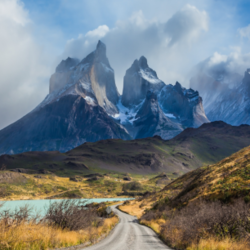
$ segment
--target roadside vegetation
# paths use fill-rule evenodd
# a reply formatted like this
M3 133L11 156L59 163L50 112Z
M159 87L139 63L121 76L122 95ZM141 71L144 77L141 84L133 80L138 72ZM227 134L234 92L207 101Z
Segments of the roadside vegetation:
M224 250L228 249L241 250L245 250L250 249L250 162L250 146L215 164L200 168L184 175L169 184L159 192L147 193L144 196L133 201L126 201L120 209L139 217L141 223L149 226L158 233L163 240L170 246L177 249L198 250Z
M42 218L38 215L34 216L31 210L27 207L23 207L13 212L5 211L0 214L0 249L3 250L42 250L76 245L81 244L90 245L99 240L101 236L107 235L110 231L118 222L118 218L113 213L107 214L106 209L108 204L95 204L87 208L78 202L70 200L66 200L62 202L52 203L47 209L45 216Z

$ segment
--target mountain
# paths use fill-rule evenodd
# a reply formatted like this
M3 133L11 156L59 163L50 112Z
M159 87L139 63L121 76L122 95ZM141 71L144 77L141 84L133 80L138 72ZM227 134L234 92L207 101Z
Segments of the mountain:
M159 94L159 102L161 106L165 113L171 113L174 117L178 117L181 123L185 127L198 127L204 123L210 122L207 117L203 108L202 99L199 95L199 92L192 89L183 88L178 81L174 86L170 84L164 86L164 87Z
M112 139L102 140L95 142L87 142L65 153L61 153L57 151L51 152L30 152L14 155L4 155L0 156L0 166L5 164L8 169L19 168L23 168L38 171L43 169L47 169L54 172L58 175L62 175L65 171L75 171L78 173L84 173L106 171L112 171L126 173L148 174L161 172L181 174L185 173L202 166L215 163L245 147L250 145L250 126L246 125L235 127L222 122L213 122L205 124L198 128L188 128L172 139L167 141L163 140L158 136L143 139L131 140Z
M147 60L143 55L139 60L135 60L130 68L126 72L124 79L124 86L121 100L118 104L119 113L114 116L114 117L119 123L125 127L132 137L137 138L143 138L151 136L158 135L164 139L168 139L172 138L179 133L186 127L198 127L204 123L210 122L209 121L203 109L202 99L199 95L198 91L194 91L193 89L186 89L178 82L173 86L172 84L166 85L163 81L159 79L156 72L148 66Z
M156 72L148 66L147 59L143 56L138 60L136 59L132 65L126 72L126 74L124 78L124 86L123 90L122 99L121 101L124 106L128 107L132 105L138 105L141 101L145 99L146 95L149 90L156 93L160 91L165 85L158 77Z
M202 71L196 74L191 78L190 83L191 87L199 90L203 98L204 107L207 117L211 121L221 120L232 125L250 124L250 108L249 110L250 102L250 69L247 69L243 78L236 74L223 72L223 74L219 75L210 74L206 71Z
M114 72L109 63L106 53L106 45L99 41L95 51L90 54L80 62L78 60L71 58L64 60L57 66L56 71L50 78L50 93L40 105L42 107L59 99L65 95L81 95L89 104L97 104L105 110L109 114L113 114L117 113L117 109L116 105L118 101L119 97L114 77Z
M149 90L148 91L145 100L135 116L134 126L138 128L138 132L137 133L136 138L140 138L151 137L155 135L161 136L162 138L167 139L172 138L178 134L183 130L181 126L177 123L169 119L163 112L160 107L157 99L157 95Z
M69 150L87 141L97 141L102 139L113 138L131 139L131 137L124 128L113 120L109 114L114 114L118 111L116 106L119 96L114 79L114 71L110 66L106 54L106 46L101 42L99 42L95 51L90 54L80 62L75 59L69 58L59 64L50 80L50 92L43 102L31 112L19 120L0 131L0 154L7 153L18 153L26 151L38 151L57 150L64 152Z
M119 138L125 140L150 137L157 135L165 139L172 138L188 127L197 127L208 121L202 106L202 99L196 90L183 88L178 82L174 85L167 85L159 79L156 72L148 66L147 60L143 55L139 60L135 60L131 67L127 70L124 79L124 87L122 97L118 92L115 82L115 76L106 54L106 45L99 41L94 51L81 60L69 57L60 62L50 79L49 94L34 110L19 120L0 131L0 154L14 154L29 151L50 151L57 150L61 152L65 152L86 142L93 142L105 139Z

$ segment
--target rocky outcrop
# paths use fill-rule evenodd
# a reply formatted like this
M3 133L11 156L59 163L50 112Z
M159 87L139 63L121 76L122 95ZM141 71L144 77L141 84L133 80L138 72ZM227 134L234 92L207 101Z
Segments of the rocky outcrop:
M122 98L122 104L127 107L138 104L144 99L146 95L148 90L152 91L157 92L165 85L162 81L158 79L156 72L150 68L149 67L147 63L147 59L143 56L138 60L135 60L131 67L126 71L126 74L124 78L124 86Z
M157 100L157 96L154 92L148 91L144 102L142 106L138 112L135 118L134 125L139 128L137 133L136 138L142 138L151 137L157 135L164 139L168 139L172 138L178 134L183 130L180 124L176 122L171 121L170 119L165 116L159 105Z
M210 122L209 121L205 114L202 103L202 99L199 95L199 92L192 89L183 88L178 81L174 86L170 84L165 86L159 94L159 102L165 113L173 114L177 118L179 118L180 122L186 127L198 127L204 123Z

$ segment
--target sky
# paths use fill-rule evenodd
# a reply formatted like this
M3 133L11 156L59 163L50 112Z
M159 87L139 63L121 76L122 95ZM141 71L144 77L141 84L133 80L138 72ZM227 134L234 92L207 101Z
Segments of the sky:
M157 72L159 78L167 84L178 81L185 87L189 86L190 73L197 64L205 60L207 68L225 68L243 75L246 68L250 68L250 0L244 0L142 0L35 0L0 0L0 98L0 129L14 122L32 110L45 98L49 91L49 80L59 62L69 56L81 59L94 50L99 38L107 45L107 55L114 70L116 82L119 92L122 93L124 75L135 59L143 55L148 59L148 65Z

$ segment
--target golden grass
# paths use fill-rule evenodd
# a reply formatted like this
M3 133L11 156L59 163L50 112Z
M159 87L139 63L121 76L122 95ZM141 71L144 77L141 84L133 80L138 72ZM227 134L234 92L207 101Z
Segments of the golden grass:
M152 205L155 201L151 199L144 199L141 201L140 201L136 199L134 200L129 201L129 203L120 205L119 208L120 210L133 216L135 216L139 219L141 218L145 211L147 209L151 208Z
M143 208L140 207L141 203L142 202L139 202L135 200L136 201L130 201L128 205L124 204L126 205L120 205L119 208L120 210L129 214L133 216L135 216L139 219L143 215L145 207Z
M118 222L118 218L116 217L105 219L105 220L103 225L98 227L92 227L86 230L75 231L71 231L63 230L42 224L37 224L31 223L29 224L24 222L19 225L8 225L2 221L0 223L0 250L5 250L9 249L14 250L43 250L51 248L64 247L81 244L87 242L94 242L101 236L108 233Z
M49 197L62 194L69 191L75 190L79 190L82 194L83 198L91 198L96 197L94 198L112 197L113 199L114 194L107 192L106 189L99 190L99 188L94 186L89 186L89 183L83 182L75 182L70 180L69 177L63 177L53 176L53 178L49 175L43 175L43 179L34 178L35 175L25 174L21 174L26 177L31 184L27 188L27 185L23 185L9 184L11 190L10 194L4 197L1 197L1 200L22 200L33 199L31 200L38 199L45 199ZM56 187L61 186L66 190L53 190L50 192L43 192L39 186L49 185L52 187ZM87 179L82 178L86 181Z
M215 239L211 238L209 239L204 239L200 241L198 245L194 244L187 248L187 250L249 250L250 248L250 246L245 243L247 242L243 241L237 242L227 238L222 241L219 241Z
M163 225L166 221L163 219L157 219L159 220L154 220L148 221L144 220L140 220L140 223L147 226L151 228L158 234L160 234L161 225Z

